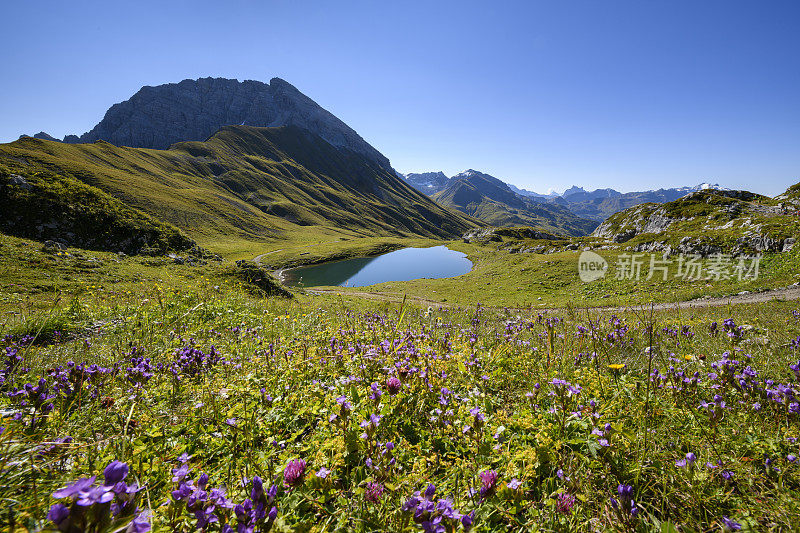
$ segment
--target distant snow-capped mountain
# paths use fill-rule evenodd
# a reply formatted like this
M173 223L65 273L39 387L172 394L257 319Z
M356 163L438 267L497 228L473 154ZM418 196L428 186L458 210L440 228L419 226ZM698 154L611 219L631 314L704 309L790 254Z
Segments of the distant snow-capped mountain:
M545 199L554 198L560 195L554 191L550 191L550 192L546 194L542 194L531 191L524 189L519 188L512 184L508 183L507 185L516 193L520 195L532 198L536 198Z
M400 176L411 186L428 195L432 195L444 189L449 184L449 178L441 171L439 172L411 173Z
M548 199L549 202L557 203L566 207L579 216L593 220L602 221L615 213L642 203L664 203L676 200L693 192L710 189L723 189L720 185L705 182L694 186L688 186L622 193L610 188L587 191L583 187L573 186L569 188L562 194Z
M554 191L544 194L520 188L509 183L503 182L512 191L518 195L540 203L551 203L565 207L580 217L598 221L602 221L612 214L642 203L664 203L676 200L693 192L710 189L728 190L715 183L704 182L694 186L686 186L654 190L629 192L623 193L610 188L587 191L583 187L573 186L567 189L561 194ZM446 189L453 180L467 177L471 171L466 171L449 179L443 172L410 173L402 176L408 183L425 194L432 196Z

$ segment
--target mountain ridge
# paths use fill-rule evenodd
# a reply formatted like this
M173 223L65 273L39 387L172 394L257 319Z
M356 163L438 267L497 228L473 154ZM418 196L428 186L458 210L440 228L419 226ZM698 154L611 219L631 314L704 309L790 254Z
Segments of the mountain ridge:
M653 203L662 204L677 200L689 194L711 188L722 190L718 185L711 185L705 183L695 186L688 186L622 193L610 188L587 191L580 187L574 186L567 190L563 195L548 200L566 206L577 215L601 222L614 214L634 206L646 203Z
M178 142L207 140L222 127L232 125L245 125L261 127L297 126L315 133L335 147L352 151L371 159L385 168L391 168L389 160L345 123L286 81L276 77L265 83L258 81L206 77L194 80L190 79L154 86L144 86L128 99L111 106L97 125L82 135L66 135L62 141L70 144L87 143L103 140L115 145L141 148L166 149ZM33 137L48 140L54 139L41 131Z
M589 191L575 184L560 194L555 192L542 194L519 188L507 182L503 182L511 191L519 196L538 202L558 205L568 208L577 216L601 222L613 214L633 206L648 202L665 203L697 191L709 189L725 190L717 184L703 183L694 186L685 186L644 191L620 192L612 188L597 189ZM433 196L445 189L452 180L460 175L449 178L442 172L429 172L427 173L411 173L401 176L412 186L423 193Z
M446 186L450 179L442 171L436 172L399 174L410 185L421 192L429 195L441 190Z
M0 161L12 172L23 176L46 169L91 185L165 222L173 224L210 248L221 239L257 242L301 232L303 227L316 226L318 232L359 236L395 236L412 235L436 238L460 236L464 231L480 224L459 213L450 212L409 186L391 170L356 152L338 149L314 133L296 126L261 128L246 126L225 126L206 141L188 141L175 144L167 150L121 147L103 141L87 144L72 144L28 138L0 145Z
M580 218L561 206L533 201L514 192L506 183L490 175L470 169L455 176L449 180L447 187L432 196L435 201L445 207L457 210L496 226L528 226L548 232L575 236L589 234L596 226L597 222Z

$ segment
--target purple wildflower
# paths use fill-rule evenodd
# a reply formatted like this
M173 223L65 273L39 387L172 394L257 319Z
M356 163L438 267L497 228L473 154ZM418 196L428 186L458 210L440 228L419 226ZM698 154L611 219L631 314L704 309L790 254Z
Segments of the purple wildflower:
M57 499L73 497L79 493L87 490L94 484L96 477L84 478L78 480L74 483L56 491L51 495Z
M117 460L110 462L104 470L105 485L111 486L121 482L127 477L129 470L128 465Z
M730 519L726 516L722 516L722 521L727 532L728 531L737 531L741 530L741 525L737 522Z
M560 493L557 500L556 507L557 511L562 514L567 515L571 514L572 507L575 505L576 501L575 497L568 493Z
M125 533L146 533L151 530L150 517L150 512L143 512L136 516L132 522L128 526L125 530Z
M303 482L306 466L305 460L301 459L295 459L288 463L284 470L284 482L285 486L291 488L299 486Z
M47 515L47 519L52 521L61 530L61 525L68 519L70 512L68 507L60 503L55 503L50 509Z
M383 485L379 483L369 482L367 486L365 493L365 500L370 502L375 503L379 502L383 493L384 489Z
M396 377L392 376L387 380L386 385L387 390L391 396L396 395L401 390L402 384L400 380Z
M494 470L488 469L478 474L481 480L481 485L480 494L482 498L484 498L492 494L495 489L498 477L498 473Z

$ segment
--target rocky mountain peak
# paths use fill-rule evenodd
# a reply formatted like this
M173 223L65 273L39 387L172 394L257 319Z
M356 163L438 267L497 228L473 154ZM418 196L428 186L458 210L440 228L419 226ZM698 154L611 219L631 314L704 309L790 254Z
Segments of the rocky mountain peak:
M33 135L34 138L39 139L53 141L57 141L59 140L55 138L46 133L46 132L41 131Z
M449 179L442 171L437 172L409 173L401 176L408 184L427 195L431 195L444 189L449 182Z
M478 176L482 176L486 175L482 173L473 169L468 169L454 176L453 179L466 178L474 177Z
M245 125L263 127L272 127L292 125L311 131L335 147L358 153L386 169L391 169L389 160L368 143L351 128L289 83L279 78L272 78L269 84L258 81L208 77L154 86L144 86L127 100L113 105L94 128L81 136L67 135L63 142L76 143L90 143L101 139L119 146L165 149L175 143L183 141L204 141L222 127L229 125Z
M584 188L576 186L572 186L564 192L562 196L565 197L569 196L573 194L584 193L586 192Z

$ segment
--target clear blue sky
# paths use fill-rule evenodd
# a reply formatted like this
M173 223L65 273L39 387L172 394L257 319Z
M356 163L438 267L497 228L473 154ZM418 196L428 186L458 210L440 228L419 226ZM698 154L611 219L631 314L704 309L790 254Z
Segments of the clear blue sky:
M575 183L587 188L612 187L624 191L716 181L726 186L776 194L800 178L800 1L736 0L470 2L294 1L90 2L86 1L3 2L2 17L3 81L0 85L0 142L43 130L57 137L89 130L113 103L127 99L142 86L210 76L268 81L273 75L284 78L357 130L402 172L440 170L450 175L471 167L535 191L562 190Z

